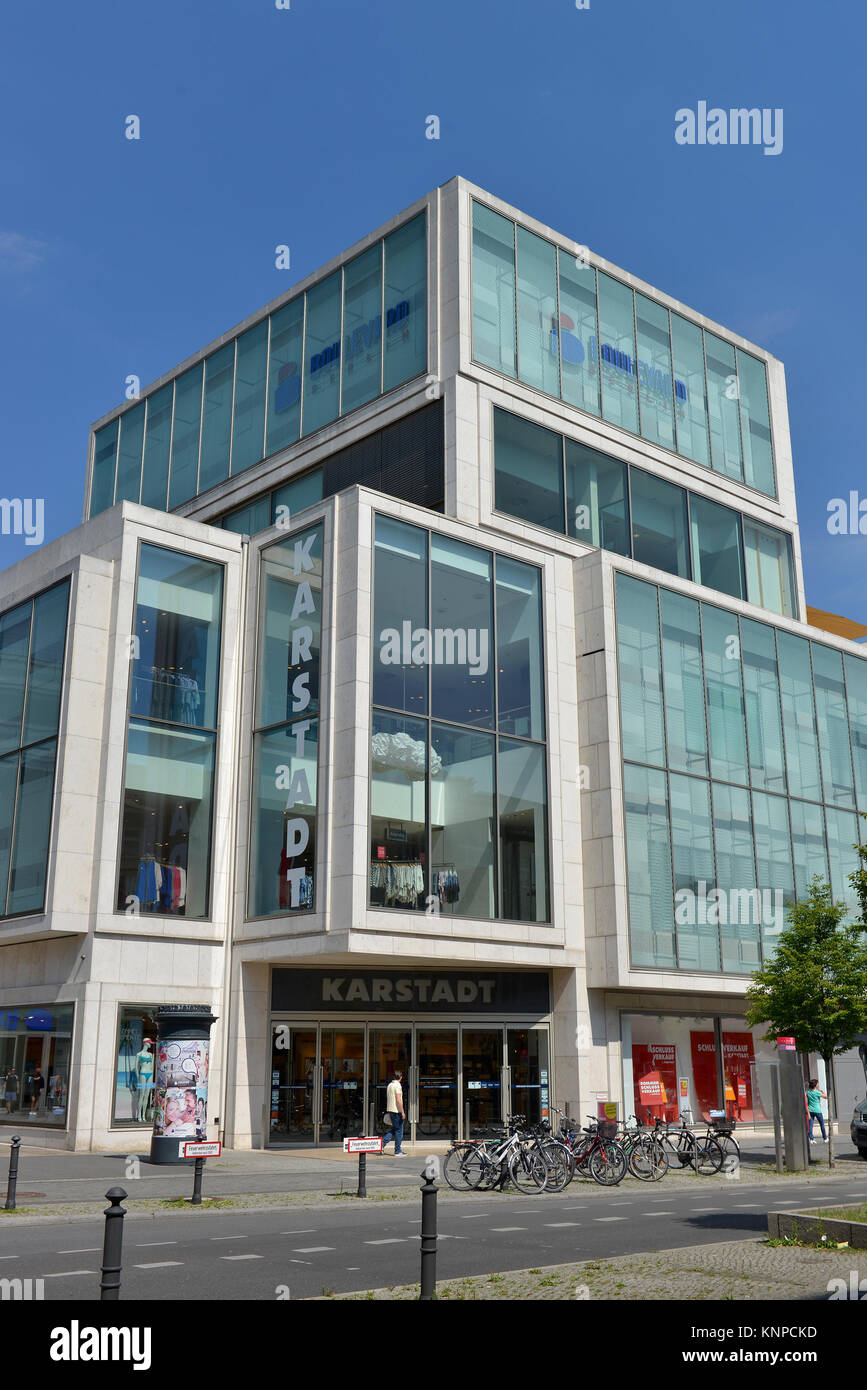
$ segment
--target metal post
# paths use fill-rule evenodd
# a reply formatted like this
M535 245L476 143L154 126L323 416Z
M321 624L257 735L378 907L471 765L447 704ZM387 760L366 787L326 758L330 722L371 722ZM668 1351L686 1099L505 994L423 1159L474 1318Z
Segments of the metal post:
M123 1219L127 1211L121 1204L128 1194L121 1187L113 1187L104 1195L111 1204L105 1211L105 1227L100 1289L100 1300L105 1301L115 1301L119 1299L122 1259Z
M20 1137L16 1135L11 1139L11 1147L7 1191L5 1206L5 1210L16 1210L16 1194L19 1160L19 1153L21 1141Z
M367 1194L366 1189L366 1164L367 1156L365 1152L360 1152L358 1156L359 1161L358 1168L358 1185L357 1196L360 1198L366 1198Z
M205 1161L205 1156L197 1156L195 1160L193 1193L191 1201L191 1205L201 1205L202 1199L202 1185Z
M422 1198L420 1301L432 1301L435 1295L436 1279L437 1225L436 1206L438 1188L432 1175L436 1168L429 1164L421 1175L425 1179L421 1188Z
M468 1100L465 1104L464 1127L464 1140L469 1140L471 1136L470 1103Z
M374 1101L371 1101L369 1105L369 1123L368 1134L373 1135L376 1129L375 1112L376 1106Z
M783 1170L783 1160L779 1074L776 1066L771 1068L772 1102L774 1133L776 1165L777 1172L781 1174Z

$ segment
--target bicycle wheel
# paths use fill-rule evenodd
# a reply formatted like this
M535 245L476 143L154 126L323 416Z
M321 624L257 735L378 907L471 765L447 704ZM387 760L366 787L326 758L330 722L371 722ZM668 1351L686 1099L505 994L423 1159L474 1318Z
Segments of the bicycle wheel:
M638 1179L645 1181L658 1181L665 1176L669 1168L669 1161L663 1147L648 1137L637 1141L630 1150L627 1159L629 1172Z
M701 1175L710 1175L721 1171L725 1160L725 1156L722 1149L716 1139L711 1137L706 1137L701 1140L696 1140L691 1156L691 1164Z
M594 1180L601 1185L612 1186L619 1184L627 1172L627 1160L622 1148L616 1140L602 1140L594 1150L589 1160L588 1169Z
M574 1160L566 1147L556 1141L550 1140L542 1144L543 1155L548 1168L547 1191L562 1192L572 1179L575 1169Z
M482 1165L475 1145L462 1144L449 1150L443 1162L443 1175L451 1189L458 1191L467 1191L478 1185L481 1178ZM470 1180L474 1177L475 1181Z
M517 1189L527 1195L538 1195L546 1191L549 1169L541 1151L518 1148L509 1158L509 1174L512 1182Z

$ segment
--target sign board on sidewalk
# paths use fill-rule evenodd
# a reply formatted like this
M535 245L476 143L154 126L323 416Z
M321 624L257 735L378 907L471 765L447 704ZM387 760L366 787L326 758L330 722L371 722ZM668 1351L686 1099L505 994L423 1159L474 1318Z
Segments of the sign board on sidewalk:
M689 1097L689 1081L688 1077L679 1077L679 1089L681 1101L687 1101Z
M221 1141L208 1141L198 1142L182 1141L179 1147L181 1157L188 1158L208 1157L212 1156L217 1157L221 1155Z
M617 1120L618 1116L618 1101L603 1100L597 1099L597 1118L601 1120Z
M382 1153L382 1137L357 1137L343 1139L343 1153L355 1154L373 1152Z

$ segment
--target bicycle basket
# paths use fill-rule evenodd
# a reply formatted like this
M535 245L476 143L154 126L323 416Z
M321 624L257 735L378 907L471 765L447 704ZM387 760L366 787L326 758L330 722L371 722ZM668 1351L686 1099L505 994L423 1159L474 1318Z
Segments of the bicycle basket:
M737 1127L737 1120L733 1118L729 1119L721 1117L714 1117L711 1122L714 1130L720 1132L730 1133Z
M598 1133L600 1138L612 1140L616 1137L618 1126L617 1122L612 1120L600 1120L598 1126Z

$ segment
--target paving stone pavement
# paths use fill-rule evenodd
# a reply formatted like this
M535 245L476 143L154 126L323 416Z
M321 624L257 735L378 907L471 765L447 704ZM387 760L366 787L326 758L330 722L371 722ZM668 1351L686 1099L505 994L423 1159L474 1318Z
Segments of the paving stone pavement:
M867 1253L844 1250L820 1250L798 1247L773 1247L760 1239L692 1246L650 1254L640 1254L438 1282L438 1300L503 1300L708 1301L720 1300L751 1301L829 1300L828 1281L841 1277L849 1287L851 1271L856 1270L859 1280L867 1277ZM417 1301L420 1287L416 1284L325 1296L331 1300Z

